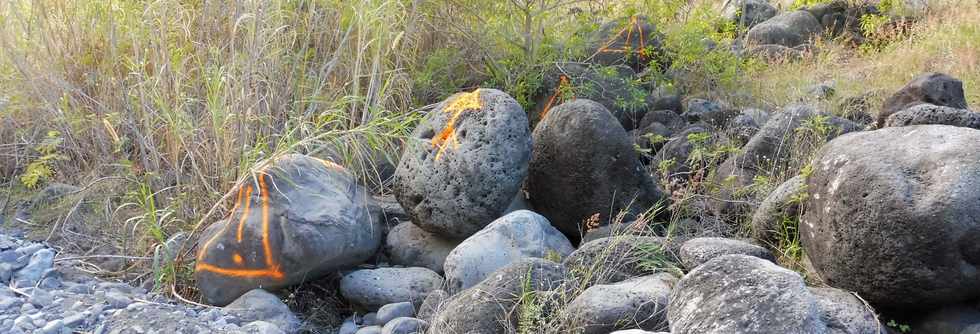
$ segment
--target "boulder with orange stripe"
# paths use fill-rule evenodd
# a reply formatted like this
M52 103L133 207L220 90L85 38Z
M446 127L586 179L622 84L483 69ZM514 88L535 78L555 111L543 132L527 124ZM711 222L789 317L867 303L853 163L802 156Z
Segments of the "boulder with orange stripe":
M299 154L290 154L277 159L267 167L256 172L238 187L235 205L229 216L206 229L198 244L198 254L195 271L197 286L208 302L217 305L225 305L249 290L256 288L276 289L319 277L326 273L363 262L375 253L382 241L381 222L377 206L367 190L356 182L344 168L330 162Z
M475 233L503 214L519 190L527 173L531 147L530 131L526 114L518 102L504 92L493 89L477 89L470 92L459 93L436 105L425 117L406 141L406 146L395 173L393 189L396 198L418 227L446 238L461 240Z

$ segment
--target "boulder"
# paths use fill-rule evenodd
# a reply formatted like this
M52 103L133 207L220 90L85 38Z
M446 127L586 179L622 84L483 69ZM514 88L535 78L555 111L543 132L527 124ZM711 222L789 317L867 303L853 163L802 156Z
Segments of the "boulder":
M667 140L673 134L667 127L660 123L652 123L642 129L630 131L629 136L633 139L635 147L640 154L641 159L645 164L650 160L650 156L654 154L663 147Z
M669 248L663 238L627 235L622 235L594 240L582 245L565 259L562 263L570 270L581 273L589 273L582 285L604 284L620 282L630 278L649 275L661 271L674 271L679 260L675 257L676 252Z
M652 229L646 224L635 221L623 223L617 222L590 230L586 233L581 242L584 244L601 238L614 237L624 235L655 236L656 229Z
M763 22L756 25L748 31L745 42L749 45L779 45L791 48L806 44L815 36L821 33L822 27L819 21L809 12L802 10L795 10L781 13Z
M368 326L360 328L355 334L382 334L382 327L380 326L374 325L372 326Z
M757 257L768 261L775 262L775 258L770 251L762 247L743 241L734 239L711 237L702 237L687 240L680 246L679 257L682 263L688 270L692 270L714 258L725 255L737 254Z
M744 143L746 142L760 130L760 128L768 122L770 116L768 112L759 109L747 108L739 112L729 123L726 129L726 133Z
M670 297L668 312L671 334L754 333L803 333L818 334L827 332L827 326L822 322L820 309L807 289L802 278L796 273L760 258L744 255L724 255L713 259L685 275L676 285Z
M695 167L700 167L704 161L699 160L691 162L690 155L697 147L708 147L712 138L710 135L711 130L702 123L689 126L673 136L657 153L652 162L652 166L659 168L662 162L668 162L666 170L658 171L665 173L669 179L687 180ZM707 137L706 141L698 138Z
M671 289L678 279L670 273L661 273L653 275L635 278L612 284L595 285L585 290L563 309L561 317L585 334L605 334L617 329L638 328L648 330L667 330L666 310Z
M404 317L413 317L415 314L415 307L412 302L401 302L397 303L394 303L381 306L376 313L377 324L387 324L394 319Z
M419 319L408 317L400 317L388 322L382 329L381 334L413 334L424 333L428 325L425 321Z
M875 311L868 305L850 292L833 288L824 288L813 287L809 288L822 314L821 318L828 328L828 334L886 334L886 327L878 321Z
M283 331L291 333L296 331L299 327L300 321L278 297L261 289L255 289L246 293L222 309L235 316L243 323L247 323L257 321L264 321L274 325Z
M410 302L418 306L428 293L441 288L443 284L443 278L430 269L415 267L413 268L388 268L366 269L357 270L343 276L340 283L340 291L346 300L354 304L369 310L376 310L383 305L404 302Z
M968 108L964 93L962 81L942 73L929 72L919 75L891 96L885 100L877 117L877 126L882 128L891 115L919 104L930 104L961 109Z
M727 6L723 9L722 16L726 19L733 22L742 27L750 28L771 18L777 14L777 9L771 5L765 0L736 0L727 2Z
M405 222L394 226L388 234L385 245L385 250L392 264L408 267L424 267L441 274L446 257L459 242L448 239L422 229L411 222Z
M404 207L416 225L425 230L448 238L463 239L478 231L502 214L518 191L526 175L531 146L527 116L517 101L501 91L492 89L477 89L472 92L455 94L439 104L424 117L409 139L395 174L393 191L400 204Z
M909 309L927 308L980 297L980 205L980 152L973 147L980 141L980 130L942 125L919 125L848 134L827 143L813 158L813 172L807 179L807 208L800 226L801 241L816 270L828 285L854 291L878 307Z
M683 107L682 99L679 95L667 94L651 94L647 96L647 101L649 106L649 110L657 111L658 110L668 110L678 114L682 113Z
M489 274L518 260L529 257L540 258L563 258L575 250L563 234L552 226L546 218L531 211L521 210L502 217L464 241L449 254L444 265L449 291L458 291L471 287L484 280Z
M433 316L440 310L442 305L450 296L445 290L434 290L428 294L419 308L417 314L417 318L427 322L430 322Z
M666 197L644 169L624 129L601 104L587 100L573 100L556 107L535 130L533 136L534 147L526 187L532 206L572 240L576 242L589 227L583 225L591 216L598 215L597 224L604 225L622 212L629 219L645 212L658 205L666 206Z
M798 175L784 182L769 194L762 202L752 215L751 226L751 230L753 238L766 244L774 245L782 231L783 222L788 218L800 219L802 194L806 191L805 178Z
M800 149L802 145L811 144L828 140L842 134L861 130L864 128L856 123L819 111L813 106L805 104L795 104L783 108L780 112L774 114L769 120L748 142L739 152L726 159L715 171L712 181L716 186L716 192L713 200L709 202L711 210L717 214L724 216L740 213L749 210L744 204L740 204L738 194L746 187L752 184L757 175L768 175L769 171L790 169L791 165L802 165L804 161L794 161L792 157L800 155L794 152ZM824 117L823 127L827 130L823 138L801 137L814 135L812 131L801 132L795 131L808 120L816 116Z
M660 123L672 132L678 131L688 126L686 119L676 112L669 110L657 110L646 113L640 123L638 129L644 129L655 123Z
M602 25L588 39L588 51L591 56L591 61L597 64L606 65L627 65L637 71L641 71L652 63L656 69L665 70L670 64L663 46L663 37L657 29L657 27L644 16L632 16L611 21Z
M886 119L885 127L895 127L915 125L937 124L980 129L980 113L974 112L969 110L928 104L919 104L893 114Z
M613 66L607 67L578 63L556 63L554 67L544 74L542 86L535 98L535 111L529 114L532 124L536 127L555 107L574 99L588 99L603 105L619 122L625 129L630 130L637 128L641 120L649 109L648 104L652 95L635 83L636 77L636 72L627 66Z
M367 189L355 182L353 177L341 166L299 154L290 154L278 158L237 188L238 198L229 216L206 229L200 238L195 273L196 285L207 302L217 305L226 305L246 292L259 287L272 290L318 278L327 273L361 263L375 254L381 243L382 237L381 219L376 206Z
M735 116L728 108L717 102L696 98L694 98L687 101L686 107L684 112L681 116L685 117L689 123L694 123L702 121L713 126L720 126L725 124L731 118Z
M525 294L552 290L559 286L566 274L565 269L560 264L537 258L525 258L500 269L472 288L465 290L449 299L430 322L430 333L479 333L484 334L507 333L507 328L517 328L518 314L515 309L519 304L521 296Z

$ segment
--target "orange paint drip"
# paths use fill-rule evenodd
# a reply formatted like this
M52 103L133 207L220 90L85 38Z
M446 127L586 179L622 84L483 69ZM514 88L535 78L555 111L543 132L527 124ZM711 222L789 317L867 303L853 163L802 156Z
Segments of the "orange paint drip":
M247 218L250 212L250 206L251 200L250 200L253 190L253 186L249 185L246 193L247 193L244 204L244 208L239 220L237 231L237 242L241 243L243 239L243 235L244 225Z
M627 53L632 51L628 44L635 29L639 34L639 40L640 48L639 53L641 57L644 57L645 42L642 27L636 16L632 16L628 24L615 35L610 38L598 51L601 53ZM609 47L615 43L618 38L623 36L624 32L626 35L624 41L626 41L622 47L614 49Z
M546 116L555 103L561 96L562 89L566 87L571 87L568 78L564 75L560 75L559 86L551 96L542 111L539 117L539 120L543 120ZM563 101L566 99L560 99ZM574 99L574 96L571 97Z
M226 268L213 265L204 262L204 255L213 241L226 232L227 226L221 231L215 234L201 249L196 267L196 271L206 271L226 276L244 278L269 278L281 281L285 276L280 270L280 266L273 256L271 246L269 229L270 219L270 206L269 191L264 177L269 176L263 171L259 172L263 174L258 178L262 209L262 243L265 266L259 269L237 268ZM245 208L239 222L237 240L240 244L243 238L243 226L250 209L251 195L254 189L250 184L245 197ZM239 253L235 253L232 258L233 262L240 267L246 263Z
M279 280L284 279L284 274L279 271L278 268L272 269L231 269L219 267L204 263L200 263L196 266L198 271L207 271L226 276L244 278L271 278Z
M451 114L450 119L445 127L432 139L431 143L432 147L438 149L435 158L436 161L440 160L443 154L451 145L453 149L458 149L459 145L455 126L459 118L465 110L480 110L482 106L480 99L479 89L469 93L462 93L447 104L443 111Z

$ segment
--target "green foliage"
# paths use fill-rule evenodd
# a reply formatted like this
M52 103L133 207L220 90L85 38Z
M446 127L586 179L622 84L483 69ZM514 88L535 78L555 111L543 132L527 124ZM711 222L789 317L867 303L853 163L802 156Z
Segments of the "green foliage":
M533 286L533 281L532 270L528 270L522 283L522 289L518 305L518 317L517 334L529 334L538 333L544 321L544 308Z
M886 325L900 332L901 333L911 333L912 329L910 325L899 323L893 319L891 319Z
M46 137L34 148L40 155L26 167L20 178L21 183L26 187L30 189L35 189L46 182L54 176L55 172L53 168L53 163L60 160L66 160L67 157L58 153L58 149L64 140L59 131L48 131Z
M834 0L795 0L791 6L790 7L791 10L795 10L799 9L803 7L810 7L816 5L833 1Z

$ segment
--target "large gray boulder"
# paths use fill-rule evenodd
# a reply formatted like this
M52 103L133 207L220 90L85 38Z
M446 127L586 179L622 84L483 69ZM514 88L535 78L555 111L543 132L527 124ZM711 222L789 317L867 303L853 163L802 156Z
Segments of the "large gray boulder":
M425 116L406 143L406 147L395 173L393 191L400 204L404 207L416 225L425 230L448 238L463 239L473 234L501 215L513 199L526 175L531 145L527 116L519 104L507 94L495 89L478 89L472 92L455 94L439 104Z
M619 329L638 328L646 330L667 330L666 311L670 293L678 278L666 272L652 275L634 278L619 283L596 285L586 289L562 310L562 319L584 334L604 334Z
M625 130L601 104L587 100L574 100L555 107L533 132L534 146L526 187L533 207L573 241L579 240L587 229L584 223L591 217L598 214L598 225L604 225L619 214L625 211L627 220L649 210L659 204L666 205L666 197L644 169Z
M942 73L929 72L919 75L887 99L885 101L877 118L877 127L883 127L891 115L919 104L930 104L955 108L964 109L968 107L964 94L962 81Z
M975 147L980 140L980 131L967 128L939 125L921 125L849 134L828 142L813 159L813 173L807 179L808 201L800 228L802 243L817 272L831 286L854 291L877 306L885 308L925 308L966 300L980 296L980 192L980 152Z
M808 43L815 36L821 33L822 27L815 17L809 12L801 10L795 10L781 13L765 21L754 26L746 35L746 43L749 45L780 45L792 48Z
M430 326L430 333L477 333L484 334L507 333L507 328L516 328L519 313L515 310L522 296L526 294L549 291L558 287L566 275L565 269L559 264L538 258L525 258L499 270L489 275L487 279L473 287L454 296L446 302L433 317Z
M804 176L798 175L784 182L766 196L762 202L753 213L751 223L751 230L753 238L766 244L775 245L783 231L783 222L788 219L799 219L801 214L802 196L806 189Z
M801 277L796 273L765 260L745 255L726 255L713 259L685 275L677 284L670 298L668 313L671 334L704 334L727 333L759 334L778 333L803 333L816 334L827 333L827 327L821 319L821 312Z
M571 253L574 249L568 239L559 231L552 226L546 218L531 211L519 210L498 219L457 246L446 258L445 270L449 291L458 291L471 287L484 280L489 274L518 260L530 257L539 258L554 257L560 259Z
M444 282L443 278L430 269L415 267L413 268L384 268L356 270L343 276L340 283L340 291L346 300L368 310L376 310L384 305L403 302L410 302L418 306L430 292L441 288Z
M688 240L681 244L679 251L679 257L682 263L688 270L692 270L716 257L733 254L749 255L773 262L775 262L775 258L770 251L762 247L743 241L734 239L711 237L701 237Z
M392 264L408 267L424 267L442 274L445 260L448 254L460 243L424 230L411 222L404 222L393 227L388 233L385 245L385 250Z
M280 157L239 187L237 203L228 217L206 229L200 239L195 273L196 285L207 302L217 305L225 305L250 290L260 287L271 290L318 278L327 273L361 263L375 254L381 243L382 237L381 219L377 208L367 189L355 182L353 177L341 166L296 153Z
M875 311L868 305L850 292L833 288L809 288L822 314L821 318L828 328L828 334L886 334L886 327L878 321Z
M885 127L895 127L915 125L925 125L929 124L948 125L980 129L980 114L969 110L928 104L919 104L893 114L886 119Z

